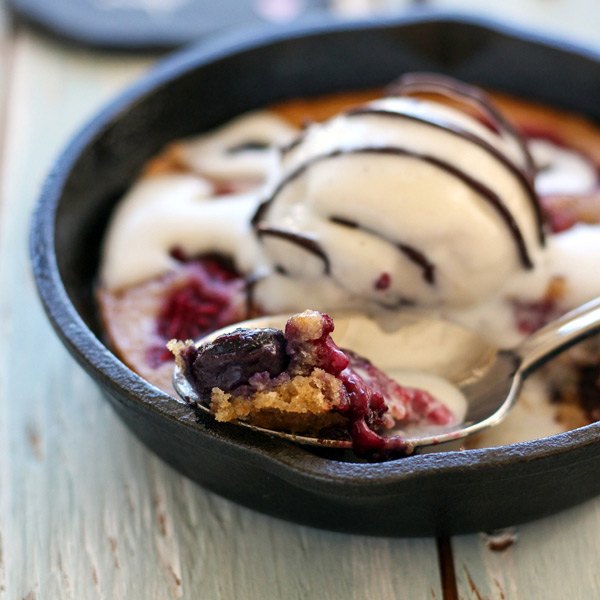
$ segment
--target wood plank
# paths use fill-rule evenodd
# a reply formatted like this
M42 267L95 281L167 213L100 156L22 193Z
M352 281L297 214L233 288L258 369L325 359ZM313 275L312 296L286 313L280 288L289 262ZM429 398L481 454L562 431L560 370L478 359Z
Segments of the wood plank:
M487 536L460 536L453 539L453 547L458 587L462 598L466 600L528 600L533 598L586 600L600 597L600 498L557 515L515 528L512 532L515 541L503 550L502 536L494 538Z
M9 25L3 5L0 3L0 142L3 140L7 122L6 107L6 100L8 93L8 82L10 69L12 61L12 31ZM7 477L0 466L0 598L5 598L6 584L6 564L3 538L4 528L2 507L6 504L8 496L1 491L7 489ZM0 399L0 462L8 449L5 443L6 439L5 415L2 409L2 403ZM3 376L0 370L0 398L2 398L3 390ZM0 173L2 172L3 156L1 142L0 145ZM2 222L2 197L0 193L0 230ZM0 317L0 336L2 333L3 321ZM0 354L2 351L2 345L0 341ZM0 312L3 307L0 303Z
M44 174L67 135L104 100L148 65L150 59L97 54L65 48L21 30L16 38L7 132L3 144L6 159L2 173L0 228L0 420L0 534L2 599L27 598L205 598L217 599L308 598L441 598L435 540L389 540L329 533L289 524L246 510L201 489L160 462L126 431L90 380L69 357L56 338L41 311L29 272L25 241L30 211Z

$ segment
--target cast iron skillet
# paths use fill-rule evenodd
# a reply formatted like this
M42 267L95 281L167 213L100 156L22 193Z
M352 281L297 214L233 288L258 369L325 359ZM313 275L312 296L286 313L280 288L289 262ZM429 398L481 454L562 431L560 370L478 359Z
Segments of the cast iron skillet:
M600 62L593 52L565 47L493 25L447 17L328 24L233 37L186 50L165 61L100 114L78 134L57 161L45 185L34 218L31 239L33 267L42 302L58 334L72 354L101 387L122 419L147 446L184 474L225 497L271 515L314 526L350 532L406 536L469 532L512 525L556 512L600 493L600 423L534 442L499 448L420 455L378 464L344 462L336 455L321 455L288 442L269 438L192 412L133 373L104 346L94 305L93 288L102 236L111 209L147 159L169 140L213 127L242 112L282 99L385 84L407 70L432 70L528 98L540 100L600 118Z

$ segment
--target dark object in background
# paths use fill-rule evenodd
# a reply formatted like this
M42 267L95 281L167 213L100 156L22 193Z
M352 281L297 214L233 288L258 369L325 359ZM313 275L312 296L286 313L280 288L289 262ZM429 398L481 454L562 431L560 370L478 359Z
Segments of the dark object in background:
M324 11L328 4L328 0L7 0L7 4L17 16L51 33L85 45L128 50L163 49L176 47L189 42L196 41L207 35L233 27L253 23L287 23Z

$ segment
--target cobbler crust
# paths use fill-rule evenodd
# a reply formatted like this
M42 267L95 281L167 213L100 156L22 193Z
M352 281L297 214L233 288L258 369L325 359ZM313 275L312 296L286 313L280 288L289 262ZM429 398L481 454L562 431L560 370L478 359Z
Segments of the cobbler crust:
M242 420L269 429L317 435L325 428L342 426L348 420L335 411L342 399L342 382L331 374L317 368L308 376L296 376L272 389L255 392L250 401L246 398L229 394L218 388L214 388L211 395L210 408L218 421Z

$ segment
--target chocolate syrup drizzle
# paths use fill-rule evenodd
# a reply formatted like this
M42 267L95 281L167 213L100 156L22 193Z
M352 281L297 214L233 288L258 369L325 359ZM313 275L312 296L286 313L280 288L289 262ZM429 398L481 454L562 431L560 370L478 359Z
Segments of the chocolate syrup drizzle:
M315 164L343 156L358 154L373 154L392 155L410 157L426 162L455 177L470 187L492 206L504 221L514 240L523 267L529 269L534 267L521 232L511 213L498 195L482 183L451 164L438 158L399 147L391 147L387 146L377 147L366 146L347 150L336 150L326 154L314 157L301 165L282 180L272 195L259 206L252 220L253 227L258 230L260 221L271 204L285 187L300 176ZM319 246L320 251L324 254L323 249ZM314 240L310 241L315 244Z
M330 260L320 244L316 240L304 235L260 224L255 229L257 235L260 239L266 236L274 237L285 240L300 247L316 256L322 260L324 264L324 273L330 275Z
M409 245L387 240L393 244L411 261L422 269L423 279L432 286L435 282L435 265L429 261L427 257L420 251ZM376 235L380 235L373 230L362 226L356 222L337 216L331 216L329 220L333 223L350 228L357 229Z
M535 216L539 241L543 246L545 242L544 235L542 210L530 176L521 168L495 147L482 138L464 129L452 124L386 109L367 106L363 106L351 110L346 113L347 117L371 115L379 115L387 117L410 120L428 126L440 129L467 140L483 149L504 165L517 179L527 194Z
M495 106L489 97L481 89L447 76L429 73L410 73L404 75L388 87L389 95L407 95L417 93L434 93L455 99L467 103L476 108L489 120L501 135L503 132L514 139L522 153L526 163L526 172L532 180L535 173L535 164L525 142L512 125Z

